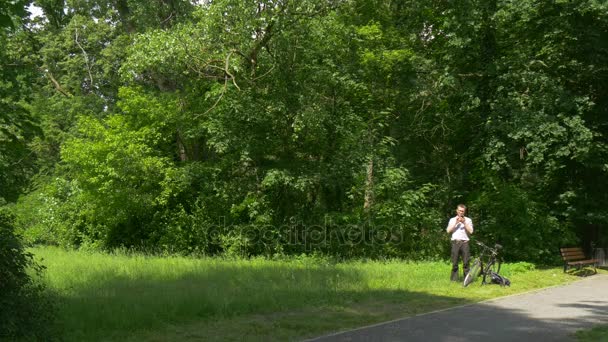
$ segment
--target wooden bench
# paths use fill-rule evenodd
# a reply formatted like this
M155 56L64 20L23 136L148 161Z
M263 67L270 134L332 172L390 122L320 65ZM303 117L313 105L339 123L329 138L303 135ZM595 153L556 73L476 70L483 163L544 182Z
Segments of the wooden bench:
M598 259L587 259L581 247L571 247L569 248L560 248L561 255L564 262L564 272L567 272L568 268L574 267L578 270L582 269L583 266L589 265L593 265L595 274L597 272L596 268L599 261Z

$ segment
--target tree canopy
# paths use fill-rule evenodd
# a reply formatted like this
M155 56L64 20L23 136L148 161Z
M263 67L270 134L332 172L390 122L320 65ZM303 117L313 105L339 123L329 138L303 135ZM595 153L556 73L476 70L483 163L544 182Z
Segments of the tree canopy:
M4 1L0 10L0 123L0 200L16 214L18 229L29 243L47 243L76 248L129 248L176 253L266 255L316 252L341 256L439 258L447 256L446 220L458 203L467 203L479 239L503 243L508 259L551 262L560 246L585 242L608 243L607 184L601 180L607 176L608 58L608 3L598 0L551 1L473 0L455 1L285 0L139 1L119 0L37 0L30 3L43 13L29 16L25 10L30 1Z

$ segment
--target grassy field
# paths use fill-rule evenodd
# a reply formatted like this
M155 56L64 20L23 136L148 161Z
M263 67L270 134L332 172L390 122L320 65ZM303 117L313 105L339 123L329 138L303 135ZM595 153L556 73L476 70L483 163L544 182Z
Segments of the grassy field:
M466 288L449 281L449 265L443 262L361 261L334 263L322 259L305 257L286 260L268 260L264 259L232 260L217 258L187 258L77 252L45 247L31 250L47 268L45 279L59 298L59 320L66 341L186 341L190 340L223 341L273 341L296 340L369 324L565 283L578 278L562 274L561 268L535 269L531 264L506 264L501 272L512 281L512 287L482 286L477 282Z

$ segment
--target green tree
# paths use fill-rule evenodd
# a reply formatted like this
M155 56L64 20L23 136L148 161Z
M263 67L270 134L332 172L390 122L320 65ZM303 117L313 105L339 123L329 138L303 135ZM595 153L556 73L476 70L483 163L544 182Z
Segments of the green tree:
M122 0L74 1L34 1L44 12L43 18L25 19L25 25L1 37L10 48L0 52L3 62L19 64L17 68L2 68L0 81L4 110L0 166L5 176L0 181L12 201L32 183L35 190L22 198L16 209L21 230L30 241L46 241L71 246L139 246L191 252L301 253L312 249L339 255L397 256L425 258L447 255L448 238L442 229L455 203L467 202L478 227L478 237L510 244L509 258L550 262L552 253L535 247L573 243L589 232L606 233L605 186L596 182L607 172L606 159L606 3L594 0L540 2L466 0L457 2L385 1L239 1L235 0L134 2ZM319 227L338 237L334 242L312 246L290 243L290 234L309 234ZM352 225L367 237L390 231L383 243L371 246L346 240L342 233ZM501 217L511 217L518 211L523 211L508 229L501 227Z

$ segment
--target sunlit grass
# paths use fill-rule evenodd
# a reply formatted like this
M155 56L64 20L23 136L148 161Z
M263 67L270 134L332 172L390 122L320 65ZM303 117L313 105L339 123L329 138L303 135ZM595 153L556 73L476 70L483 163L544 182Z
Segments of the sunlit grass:
M69 251L52 248L36 248L31 251L47 266L46 281L60 299L59 314L67 341L124 340L180 341L189 340L293 340L358 326L465 304L565 283L577 279L561 273L561 268L536 269L528 264L506 264L501 272L512 281L512 286L503 288L496 285L481 286L478 282L466 287L449 281L449 266L446 262L358 261L335 263L316 258L230 260L219 258L154 257L138 255L90 253Z

